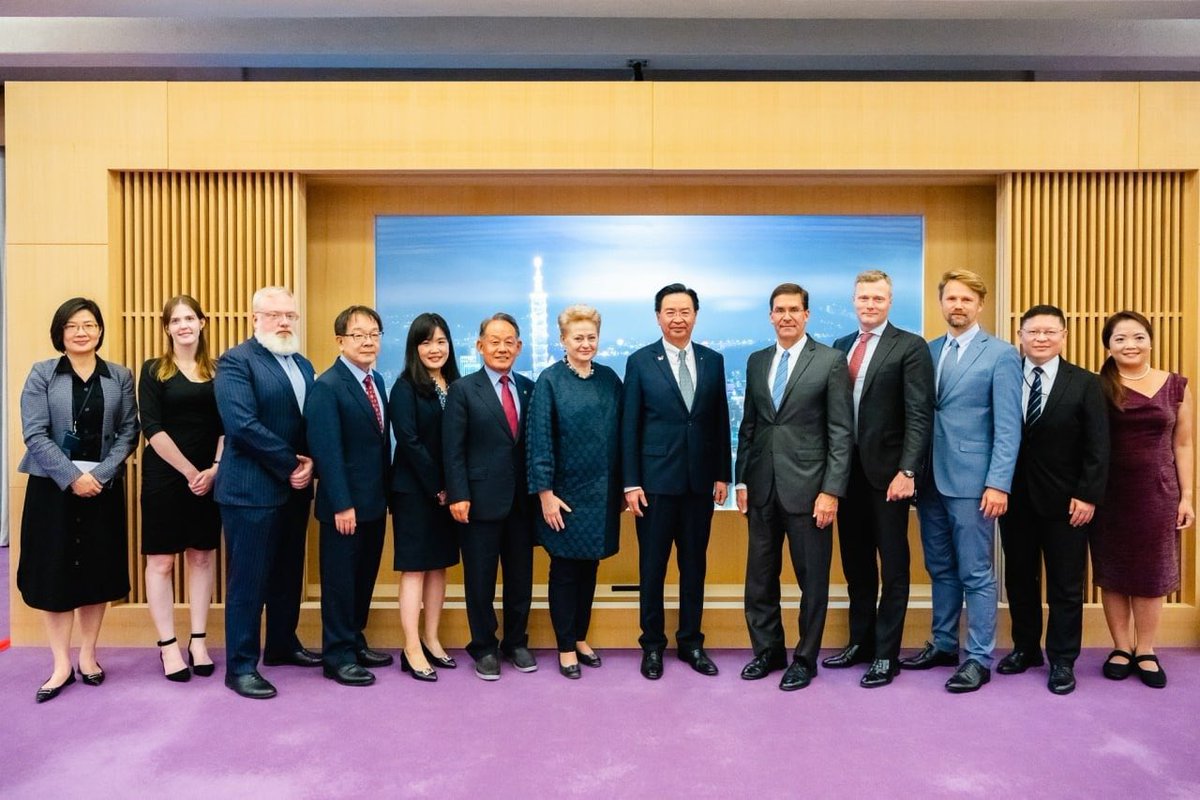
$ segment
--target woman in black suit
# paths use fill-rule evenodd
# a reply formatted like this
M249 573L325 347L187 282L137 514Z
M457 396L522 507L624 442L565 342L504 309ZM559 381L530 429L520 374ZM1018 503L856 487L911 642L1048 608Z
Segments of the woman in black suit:
M159 638L160 657L167 680L184 683L194 673L202 678L213 675L215 667L205 648L206 624L214 581L215 551L219 544L221 527L219 511L211 492L224 442L214 392L215 363L208 352L205 330L207 318L196 299L182 294L165 302L161 319L168 345L163 355L144 362L139 380L141 424L147 443L142 460L142 553L147 556L146 577L148 607ZM185 553L191 628L186 662L175 637L173 579L176 555Z
M449 384L460 377L446 321L437 313L424 313L413 319L407 338L404 370L391 389L389 410L396 441L390 499L394 534L394 568L401 573L399 605L406 646L401 656L401 669L419 680L434 681L437 677L433 664L449 669L457 666L439 642L438 629L445 592L445 570L459 561L456 531L447 507L442 465L442 414ZM425 610L424 639L419 634L419 621L422 604Z
M102 313L95 301L77 297L64 302L57 310L50 325L50 340L63 357L35 363L20 395L23 435L27 450L17 469L29 475L23 510L17 584L27 606L41 610L53 657L53 673L35 693L38 704L52 699L76 680L70 654L73 623L78 614L81 639L78 668L83 683L98 687L106 676L96 658L96 646L107 603L129 594L124 476L125 461L137 445L138 429L133 377L127 368L102 360L97 354L105 335Z

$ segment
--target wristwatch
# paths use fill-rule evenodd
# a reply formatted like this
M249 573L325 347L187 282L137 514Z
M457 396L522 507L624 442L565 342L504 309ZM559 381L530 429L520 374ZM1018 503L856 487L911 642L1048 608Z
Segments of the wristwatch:
M905 477L911 479L915 479L915 472L911 470L901 470L901 474Z

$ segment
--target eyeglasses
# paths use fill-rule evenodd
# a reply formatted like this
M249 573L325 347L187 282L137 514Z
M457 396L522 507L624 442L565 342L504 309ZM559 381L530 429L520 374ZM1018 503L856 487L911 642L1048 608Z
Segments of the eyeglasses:
M1057 337L1063 333L1065 329L1022 329L1021 334L1032 339L1044 338L1048 339L1052 339Z
M70 335L81 331L90 335L95 333L101 328L96 322L86 322L84 323L68 323L63 326L64 333Z
M289 322L294 323L298 321L300 317L299 313L291 312L261 311L256 313L271 321L287 320Z
M341 335L345 338L348 338L352 340L357 344L361 344L369 340L372 342L376 342L380 341L382 334L381 330L376 332L364 333L350 333Z

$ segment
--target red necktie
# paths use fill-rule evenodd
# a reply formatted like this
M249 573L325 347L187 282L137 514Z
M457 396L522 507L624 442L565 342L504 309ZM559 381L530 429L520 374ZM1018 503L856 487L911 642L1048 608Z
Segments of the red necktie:
M375 415L377 424L381 432L384 430L381 408L372 378L369 374L364 380L364 384L369 401Z
M510 381L509 375L505 374L500 377L502 406L514 440L518 437L518 418L516 404L509 385Z
M857 344L851 355L848 368L852 384L857 381L857 377L866 353L868 343L872 334L868 332L861 333Z

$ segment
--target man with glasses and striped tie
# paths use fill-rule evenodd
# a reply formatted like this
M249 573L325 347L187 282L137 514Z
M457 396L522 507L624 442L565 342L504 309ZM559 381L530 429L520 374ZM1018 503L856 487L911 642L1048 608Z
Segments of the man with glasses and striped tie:
M827 615L832 548L832 524L849 481L852 443L853 409L847 362L842 352L817 342L805 333L809 312L808 292L795 283L783 283L773 290L768 307L778 342L748 357L743 419L739 429L735 487L738 509L749 516L749 532L744 605L754 656L740 673L744 680L759 680L788 664L780 604L780 574L785 536L801 592L799 641L779 685L784 692L805 688L817 673L817 659Z
M1034 305L1021 316L1019 335L1023 354L1023 389L1024 427L1008 512L1000 521L1014 650L998 662L997 673L1018 674L1044 663L1041 648L1042 629L1041 574L1044 559L1049 616L1046 628L1046 656L1050 663L1048 689L1057 695L1075 690L1074 662L1080 653L1089 528L1097 505L1105 491L1109 461L1109 431L1107 406L1098 376L1061 358L1068 337L1064 313L1053 305Z

